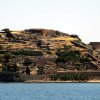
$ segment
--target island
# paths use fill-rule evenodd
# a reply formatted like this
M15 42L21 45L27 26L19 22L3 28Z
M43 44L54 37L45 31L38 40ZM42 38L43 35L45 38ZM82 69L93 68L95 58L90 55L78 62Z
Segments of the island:
M46 29L36 28L21 30L11 30L7 28L6 28L0 31L0 82L100 82L100 42L91 42L88 44L84 43L79 37L78 35L74 34L69 35L71 34L61 32L57 30L52 30Z

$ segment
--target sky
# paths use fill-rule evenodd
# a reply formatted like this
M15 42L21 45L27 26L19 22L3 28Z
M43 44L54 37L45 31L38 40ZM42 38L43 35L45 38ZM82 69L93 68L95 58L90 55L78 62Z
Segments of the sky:
M76 34L81 38L83 42L87 43L95 41L96 42L100 42L100 0L0 0L0 30L5 29L3 28L8 28L12 30L22 30L32 28L39 28L52 29L61 31L65 33L72 34Z

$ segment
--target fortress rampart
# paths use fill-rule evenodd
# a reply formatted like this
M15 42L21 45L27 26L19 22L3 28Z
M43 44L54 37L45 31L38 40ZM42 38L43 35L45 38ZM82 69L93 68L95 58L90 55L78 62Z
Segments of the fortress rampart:
M100 42L90 42L90 44L93 48L94 49L100 49Z

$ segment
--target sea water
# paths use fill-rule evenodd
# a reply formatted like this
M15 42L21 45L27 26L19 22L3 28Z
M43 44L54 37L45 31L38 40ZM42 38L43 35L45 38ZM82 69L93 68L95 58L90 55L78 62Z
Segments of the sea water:
M100 84L98 83L0 83L0 100L100 100Z

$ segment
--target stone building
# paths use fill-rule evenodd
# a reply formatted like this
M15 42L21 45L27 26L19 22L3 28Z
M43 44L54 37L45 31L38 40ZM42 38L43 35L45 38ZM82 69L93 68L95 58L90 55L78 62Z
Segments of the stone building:
M90 44L94 50L99 49L100 49L100 42L90 42Z

